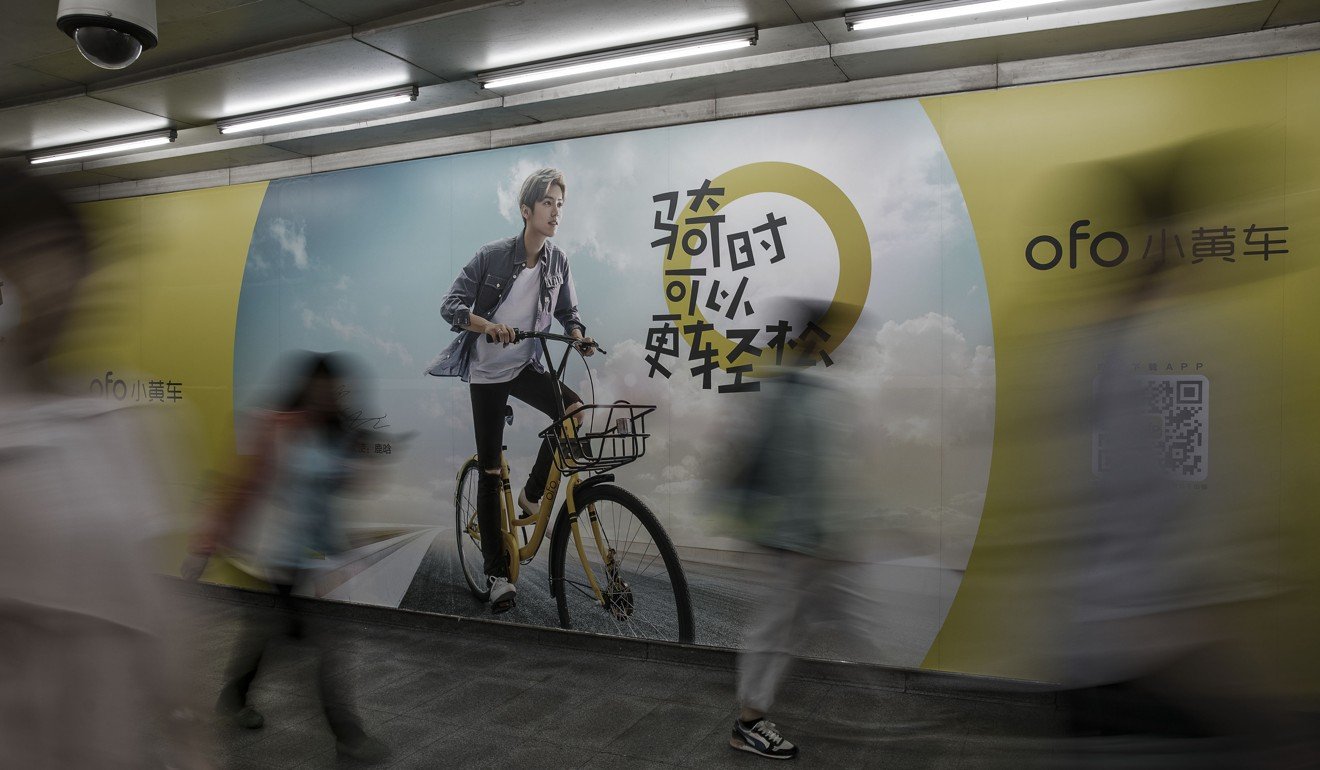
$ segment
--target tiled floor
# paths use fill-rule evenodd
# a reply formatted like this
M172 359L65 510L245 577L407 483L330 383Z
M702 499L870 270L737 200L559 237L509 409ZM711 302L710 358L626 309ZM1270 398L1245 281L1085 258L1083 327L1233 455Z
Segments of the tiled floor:
M479 634L411 628L322 617L328 643L343 651L344 665L335 675L351 685L353 700L367 730L390 747L391 756L377 766L407 768L466 767L764 767L766 760L729 749L727 739L734 713L733 672L726 666L673 663L525 641L516 628ZM796 678L789 680L774 718L787 736L802 747L797 764L810 767L943 768L983 767L999 756L1006 766L1020 766L1014 744L987 743L1001 736L1026 736L1025 740L1047 740L1056 726L1056 711L1039 705L988 703ZM317 698L315 648L308 643L282 639L272 644L252 691L252 704L265 715L265 727L249 731L221 721L215 725L215 750L220 766L233 768L356 767L360 764L338 757ZM210 597L190 597L199 663L199 688L218 693L227 656L246 618L272 613L272 609Z
M384 610L319 604L331 616L313 615L310 621L343 660L334 675L347 685L366 730L390 747L391 755L378 768L580 768L765 767L768 760L728 749L727 739L734 714L733 675L728 654L654 648L533 628L413 615ZM907 691L894 687L905 680L902 672L812 664L787 682L774 716L784 733L802 747L796 765L810 767L997 769L1151 767L1156 768L1320 767L1310 742L1236 744L1228 740L1125 736L1066 739L1060 736L1061 716L1047 693L988 694L977 679L909 675ZM265 727L250 731L217 721L212 752L219 766L230 768L355 768L363 765L339 756L323 716L316 684L317 649L307 642L281 640L271 644L250 700L266 717ZM200 700L210 700L221 687L223 667L245 621L274 614L257 596L212 588L187 596Z

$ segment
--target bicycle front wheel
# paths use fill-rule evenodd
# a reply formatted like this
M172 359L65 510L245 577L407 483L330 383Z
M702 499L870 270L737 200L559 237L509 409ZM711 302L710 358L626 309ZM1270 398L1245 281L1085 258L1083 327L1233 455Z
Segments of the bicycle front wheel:
M562 508L552 536L551 589L556 597L561 627L607 634L690 643L694 641L695 627L686 577L677 554L666 532L646 505L628 491L607 483L582 489L577 496L578 514L574 522Z
M474 597L482 602L487 600L489 592L484 573L484 561L481 548L481 541L477 515L477 493L480 471L475 456L466 462L459 474L455 497L455 521L458 561L465 580Z

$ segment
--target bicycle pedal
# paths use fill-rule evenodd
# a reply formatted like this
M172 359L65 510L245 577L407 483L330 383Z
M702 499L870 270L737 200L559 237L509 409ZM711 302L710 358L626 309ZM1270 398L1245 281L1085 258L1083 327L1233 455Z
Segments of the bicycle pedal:
M512 598L503 601L497 602L491 604L491 614L501 614L510 610L516 606L516 600Z

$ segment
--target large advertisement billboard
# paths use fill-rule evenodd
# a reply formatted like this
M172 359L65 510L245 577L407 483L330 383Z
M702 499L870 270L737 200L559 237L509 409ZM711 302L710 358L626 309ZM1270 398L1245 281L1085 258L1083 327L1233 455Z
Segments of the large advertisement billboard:
M358 449L389 460L383 480L349 506L354 545L311 590L324 598L462 615L487 613L463 581L454 511L461 468L475 450L468 386L423 372L455 335L439 311L452 282L484 244L521 234L520 184L534 170L551 166L565 173L564 207L553 242L567 254L582 323L609 354L570 365L563 381L590 402L651 404L646 454L615 471L616 481L648 506L674 545L687 577L698 644L738 646L765 553L733 536L708 495L729 462L754 449L755 434L738 418L776 376L773 366L797 340L813 339L817 366L847 386L856 524L850 581L866 602L860 647L823 637L815 653L864 661L1047 679L1021 655L1043 633L1061 546L1039 514L1103 478L1108 456L1100 434L1069 411L1096 390L1097 373L1117 355L1168 408L1153 411L1181 498L1224 538L1269 544L1268 562L1287 558L1265 530L1315 534L1295 502L1310 498L1305 430L1317 413L1294 374L1315 366L1306 348L1320 288L1307 263L1316 249L1320 57L1310 55L1173 72L774 114L489 150L233 187L87 205L92 220L108 222L102 251L119 255L99 279L125 301L71 364L95 395L192 412L198 467L223 467L241 448L243 410L270 397L280 358L289 350L349 350L367 365L353 420L382 437ZM513 622L560 625L545 550L523 567ZM1124 281L1159 264L1179 267L1162 275L1160 312L1139 335L1123 323ZM518 405L503 437L515 491L532 465L547 418ZM1179 218L1153 216L1148 190L1191 189ZM809 323L778 312L786 295L811 299L829 310ZM1118 346L1078 344L1106 328L1131 341ZM209 579L243 584L242 570L213 566Z

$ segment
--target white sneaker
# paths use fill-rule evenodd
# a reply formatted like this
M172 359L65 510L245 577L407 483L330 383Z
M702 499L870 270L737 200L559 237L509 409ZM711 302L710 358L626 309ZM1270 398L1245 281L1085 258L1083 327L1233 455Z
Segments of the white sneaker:
M524 514L530 516L537 514L540 507L540 501L533 502L527 496L525 490L519 491L518 505Z
M516 602L516 586L504 577L488 576L489 597L492 613L501 613L513 608Z

